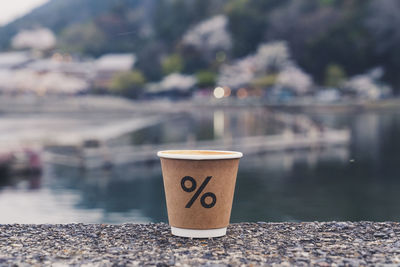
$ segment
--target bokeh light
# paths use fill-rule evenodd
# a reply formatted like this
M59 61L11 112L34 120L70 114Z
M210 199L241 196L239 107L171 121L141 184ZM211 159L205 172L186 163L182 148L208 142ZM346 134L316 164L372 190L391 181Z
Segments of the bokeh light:
M248 92L246 88L240 88L237 92L237 94L236 94L239 99L243 99L248 97Z
M223 97L224 97L225 93L225 91L223 87L217 87L215 88L213 93L215 98L219 99Z
M231 94L231 89L229 87L225 86L224 89L224 97L229 97Z

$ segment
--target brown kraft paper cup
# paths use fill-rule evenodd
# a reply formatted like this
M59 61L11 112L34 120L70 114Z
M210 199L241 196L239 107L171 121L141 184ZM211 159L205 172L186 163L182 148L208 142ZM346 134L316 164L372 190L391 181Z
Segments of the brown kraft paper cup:
M173 150L175 151L162 151L158 153L161 162L168 215L169 222L173 234L180 236L195 237L212 237L225 235L226 229L229 223L239 162L239 158L243 156L241 152L225 151Z

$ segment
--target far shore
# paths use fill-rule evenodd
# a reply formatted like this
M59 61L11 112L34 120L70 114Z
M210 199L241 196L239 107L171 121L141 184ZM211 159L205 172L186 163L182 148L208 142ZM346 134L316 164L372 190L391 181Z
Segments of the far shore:
M98 96L94 95L74 96L52 96L40 97L31 95L27 96L10 96L0 95L0 116L6 114L18 113L55 114L75 112L88 112L94 114L97 112L106 112L132 114L142 114L171 113L188 112L199 109L244 108L266 108L270 110L276 110L290 112L302 112L306 113L323 112L342 112L387 111L400 109L400 97L377 100L349 100L341 102L333 102L325 103L312 101L311 99L300 99L289 102L276 103L268 102L258 98L250 98L241 100L232 98L225 99L201 98L183 99L174 101L169 99L145 100L132 100L111 96Z

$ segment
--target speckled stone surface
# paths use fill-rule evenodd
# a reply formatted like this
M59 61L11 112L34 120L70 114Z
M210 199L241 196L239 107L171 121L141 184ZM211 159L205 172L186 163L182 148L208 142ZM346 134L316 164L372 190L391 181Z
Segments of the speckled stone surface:
M81 224L53 225L0 225L0 266L24 266L41 265L63 266L67 265L94 266L140 266L144 265L161 266L258 266L262 265L283 266L295 265L300 266L314 265L321 266L334 266L387 265L400 266L400 224L392 222L384 223L361 222L353 223L348 222L274 223L243 223L229 225L227 236L213 239L190 239L171 236L168 224L161 224L85 225Z

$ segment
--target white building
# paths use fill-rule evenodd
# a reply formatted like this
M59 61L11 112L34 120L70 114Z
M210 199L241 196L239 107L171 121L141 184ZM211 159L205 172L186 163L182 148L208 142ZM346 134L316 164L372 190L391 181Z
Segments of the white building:
M93 61L68 61L49 59L42 59L33 62L27 65L26 68L33 71L40 73L47 73L51 72L62 73L71 76L88 80L94 79L93 78L95 70L95 65Z
M9 53L0 53L0 92L13 94L16 93L35 93L39 95L48 94L75 94L86 90L90 88L90 84L92 80L94 71L94 63L91 61L79 62L81 61L72 61L69 56L67 60L58 58L53 56L53 58L35 60L30 53L24 52L11 52Z
M24 51L22 52L6 52L0 53L0 69L12 69L21 67L29 62L33 60L33 58L29 52Z
M89 87L89 82L84 79L79 78L66 75L62 73L53 72L41 73L27 69L19 69L17 70L0 70L0 91L4 93L34 93L39 95L50 94L63 94L72 95L87 90Z
M95 61L95 69L94 86L98 88L108 88L114 76L119 73L130 71L133 67L136 61L136 55L128 53L126 54L107 54L102 56Z

